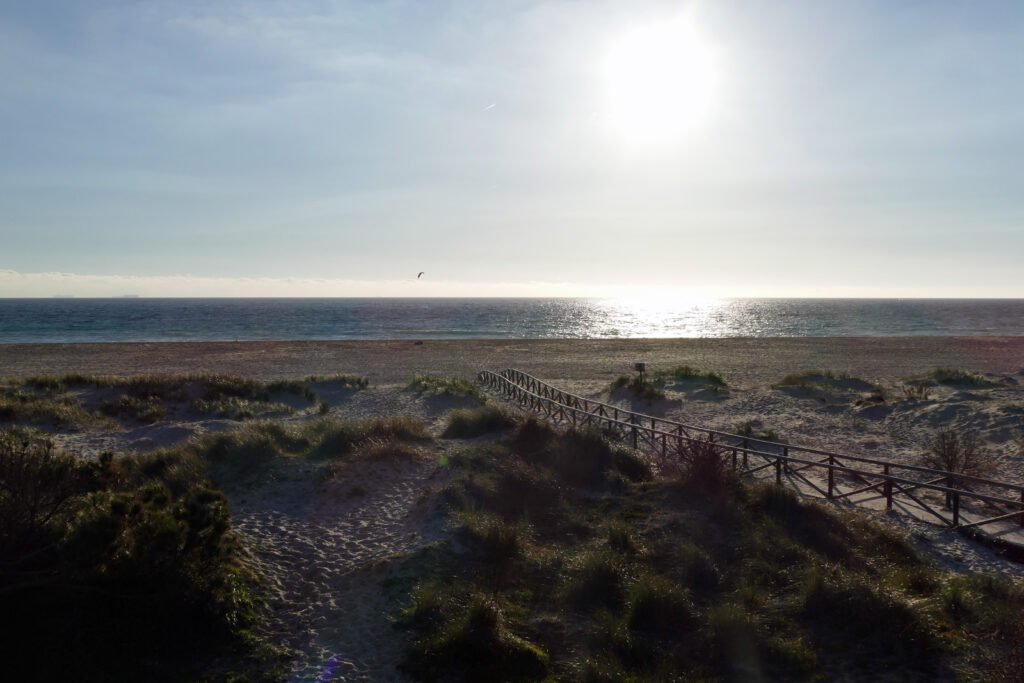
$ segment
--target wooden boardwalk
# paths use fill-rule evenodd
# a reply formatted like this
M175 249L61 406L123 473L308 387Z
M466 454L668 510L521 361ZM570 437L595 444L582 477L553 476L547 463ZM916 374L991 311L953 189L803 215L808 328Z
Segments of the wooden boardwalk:
M732 468L743 475L774 479L777 484L789 486L806 495L876 509L899 512L969 533L1011 551L1012 556L1024 558L1024 484L952 473L935 469L757 439L658 418L570 394L518 370L510 369L497 373L483 370L476 378L481 386L557 424L581 428L592 428L666 462L683 458L693 443L711 443Z

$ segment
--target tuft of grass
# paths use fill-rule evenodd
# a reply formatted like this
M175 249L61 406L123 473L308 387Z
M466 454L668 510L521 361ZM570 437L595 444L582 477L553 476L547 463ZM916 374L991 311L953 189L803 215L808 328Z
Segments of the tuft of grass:
M779 443L785 443L784 439L774 430L757 427L751 421L740 423L734 428L734 433L738 435L766 441L773 441Z
M901 389L905 400L928 400L930 397L930 388L929 383L925 381L920 382L904 384Z
M648 575L643 577L633 585L628 602L628 624L631 629L641 634L644 638L660 641L676 641L685 637L687 633L695 629L699 623L695 608L687 592L673 582L661 577Z
M831 370L810 370L798 373L788 374L780 381L772 385L772 388L785 387L789 386L796 387L809 388L820 385L829 385L833 382L838 382L846 380L856 380L864 382L846 372L837 373Z
M477 408L451 411L446 426L441 436L445 438L471 438L491 432L508 429L516 424L514 418L504 410L492 404L486 404Z
M0 387L0 420L15 423L26 423L38 425L51 423L58 427L78 427L101 426L114 427L101 413L86 410L77 398L70 396L44 397L32 392L24 390L17 386L6 385Z
M649 402L666 398L666 394L649 382L643 381L638 377L632 377L628 375L621 375L611 383L610 388L611 392L624 388L628 389L636 399L647 401Z
M501 563L511 561L525 553L527 529L521 522L504 520L495 516L469 512L462 514L462 522L458 530L464 540L477 548L491 561Z
M152 423L165 418L164 404L158 396L152 396L142 399L130 395L122 394L119 399L106 401L101 404L100 409L106 415L119 418L130 418L145 423Z
M923 615L913 609L906 599L895 592L879 586L867 577L853 573L814 571L806 586L802 608L803 614L816 622L815 634L820 641L829 642L839 639L855 638L862 656L873 659L879 657L905 657L926 658L941 650L939 641Z
M296 411L286 404L244 399L233 396L210 400L200 399L192 403L191 410L204 415L214 415L221 418L237 420L242 420L267 417L273 415L283 415L292 414Z
M593 550L582 557L579 568L569 576L565 590L567 601L577 609L586 612L600 608L609 609L617 609L625 603L627 594L627 576L622 565L613 554Z
M274 457L315 457L328 458L345 456L353 452L359 444L370 441L387 443L424 440L430 438L426 427L421 421L408 417L356 422L341 421L328 417L322 417L311 422L292 424L260 420L247 423L238 429L209 435L189 446L197 456L212 463L233 464L244 471L253 465Z
M662 379L691 380L701 380L713 386L723 388L727 388L728 384L719 373L712 371L702 371L687 365L681 365L667 370L658 370L653 373L655 377Z
M470 381L460 378L445 378L429 375L418 375L407 385L407 389L422 393L427 393L440 396L465 396L482 400L486 399L483 392Z
M427 677L449 680L537 680L548 674L549 656L540 648L512 631L501 606L493 596L477 592L469 598L466 604L449 616L437 637L415 643L409 669Z
M312 375L307 377L305 381L311 383L323 383L340 384L344 389L359 390L368 388L369 384L369 378L360 376L347 374L335 374L331 375Z
M999 387L1000 383L987 378L979 374L952 367L940 367L922 375L904 378L908 382L915 385L942 385L958 387L985 388Z

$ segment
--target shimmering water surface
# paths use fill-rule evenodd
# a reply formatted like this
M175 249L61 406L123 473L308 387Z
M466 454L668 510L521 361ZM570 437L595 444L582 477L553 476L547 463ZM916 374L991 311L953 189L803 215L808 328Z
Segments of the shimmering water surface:
M1024 335L1024 300L942 300L730 299L694 301L629 299L122 299L0 299L0 343L39 342L290 340L526 338L759 337L898 336L937 335L975 336L998 335Z

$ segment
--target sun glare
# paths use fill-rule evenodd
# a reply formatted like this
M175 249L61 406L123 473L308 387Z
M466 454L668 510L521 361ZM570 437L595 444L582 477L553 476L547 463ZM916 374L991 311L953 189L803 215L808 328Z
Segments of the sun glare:
M606 66L607 112L610 126L627 140L642 143L657 143L670 141L693 129L706 119L712 104L715 72L710 49L700 38L691 22L684 18L635 29L622 37L611 49Z

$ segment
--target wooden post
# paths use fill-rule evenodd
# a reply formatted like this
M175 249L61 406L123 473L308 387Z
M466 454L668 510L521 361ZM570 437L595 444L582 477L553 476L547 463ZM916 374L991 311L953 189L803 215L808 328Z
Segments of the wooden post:
M632 426L632 440L633 448L636 449L638 445L638 437L637 430L636 426Z
M960 493L958 491L952 494L953 512L953 526L955 527L959 526Z
M781 485L782 481L782 469L783 461L781 457L777 457L775 462L776 478L776 483Z
M733 448L732 451L732 467L734 473L737 469L737 449ZM1024 517L1021 518L1024 519Z
M827 498L831 499L833 497L834 487L834 477L835 473L834 468L834 456L830 455L828 459L829 466L828 469L828 489Z
M1020 526L1024 527L1024 507L1022 507L1022 512L1019 518L1019 522ZM1021 492L1021 498L1022 506L1024 506L1024 489Z
M744 470L749 469L748 464L748 456L749 442L747 439L743 439L742 445L743 449L743 466Z
M886 499L886 507L887 511L892 511L892 481L887 477L890 473L890 466L887 462L884 466L884 473L886 477L884 484L884 492Z

